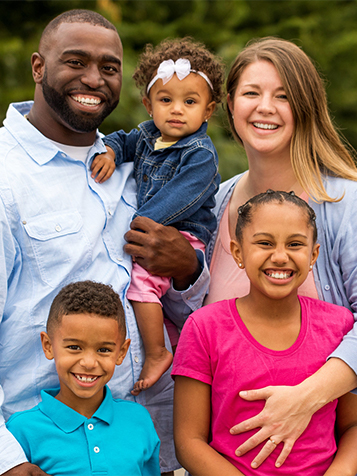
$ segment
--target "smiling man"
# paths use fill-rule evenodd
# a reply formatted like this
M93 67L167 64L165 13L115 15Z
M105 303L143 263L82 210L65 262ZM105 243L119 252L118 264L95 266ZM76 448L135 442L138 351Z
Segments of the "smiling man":
M11 104L0 132L0 282L0 402L2 406L0 417L0 474L23 476L44 475L40 469L28 463L19 445L5 428L4 422L13 412L31 408L39 403L40 390L59 386L53 362L46 360L42 354L40 337L52 299L65 284L79 280L92 280L112 285L123 302L131 345L128 354L109 382L114 398L134 399L130 393L143 365L142 344L132 308L126 296L131 270L131 254L135 255L138 262L155 274L171 276L177 289L185 289L201 271L196 253L176 229L159 225L148 219L142 219L138 226L145 234L133 229L129 231L131 219L136 207L136 190L131 164L122 165L105 184L98 184L91 178L90 157L106 150L97 129L103 120L118 105L122 82L122 45L115 27L99 14L85 10L72 10L55 18L44 30L38 52L32 55L32 72L36 84L34 101ZM161 471L170 472L179 466L175 458L172 434L172 416L173 384L167 371L152 388L135 398L149 410L161 441ZM176 312L186 302L193 310L201 298L194 299L195 287L179 292L172 287L167 296Z

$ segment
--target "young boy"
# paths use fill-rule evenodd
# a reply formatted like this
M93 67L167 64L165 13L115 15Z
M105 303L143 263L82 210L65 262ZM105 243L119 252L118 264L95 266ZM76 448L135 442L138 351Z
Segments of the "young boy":
M41 332L42 348L48 360L54 359L61 388L41 391L42 402L30 410L16 413L9 419L7 426L22 446L29 461L51 475L88 476L92 474L115 476L141 475L159 476L159 441L149 414L145 408L135 402L113 399L107 384L114 372L116 365L120 365L124 359L130 344L130 339L126 339L126 330L124 312L119 297L110 286L90 281L71 283L64 287L54 299L49 314L46 332Z

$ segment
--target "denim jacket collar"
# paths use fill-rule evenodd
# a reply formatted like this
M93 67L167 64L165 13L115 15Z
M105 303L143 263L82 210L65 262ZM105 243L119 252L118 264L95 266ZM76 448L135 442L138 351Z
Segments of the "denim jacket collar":
M153 150L155 142L161 135L160 131L155 125L153 120L149 120L144 122L139 125L139 129L143 132L145 143ZM174 144L170 147L179 148L188 147L192 145L200 136L204 137L206 135L208 123L204 122L198 130L194 133L179 140Z

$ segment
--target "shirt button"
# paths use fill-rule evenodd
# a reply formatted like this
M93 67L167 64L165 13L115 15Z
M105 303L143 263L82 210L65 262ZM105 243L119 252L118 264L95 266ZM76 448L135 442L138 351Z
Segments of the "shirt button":
M99 453L100 450L99 447L95 446L97 447L94 447L94 451L95 453Z
M60 225L56 225L55 230L58 232L62 231L60 230L62 229Z
M143 176L143 181L146 182L148 181L148 177L145 173Z
M329 285L325 285L325 290L328 291L330 290L330 286Z
M62 158L63 157L66 157L66 154L65 153L61 153Z
M89 425L87 426L89 430L93 430L94 426L94 425L90 423L91 424L87 424Z
M112 212L109 208L108 211L108 215L110 215L111 217L112 213Z
M136 356L135 355L134 360L137 364L139 361L139 360L138 356Z
M24 220L22 221L23 225L26 225L27 224L26 220Z

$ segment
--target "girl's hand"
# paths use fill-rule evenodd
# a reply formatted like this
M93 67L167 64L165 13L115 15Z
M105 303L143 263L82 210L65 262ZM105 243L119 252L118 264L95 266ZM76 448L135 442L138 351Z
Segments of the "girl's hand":
M264 409L257 415L231 428L230 433L237 434L256 428L261 427L259 431L249 439L236 450L236 455L242 455L266 440L266 443L252 463L252 467L257 468L275 449L278 444L283 442L284 446L275 464L277 468L282 465L291 451L295 442L303 432L309 423L313 414L317 409L315 405L309 401L301 390L299 386L292 387L282 386L270 386L262 389L240 392L240 396L246 400L267 400Z
M91 170L92 172L91 177L98 183L102 183L110 178L113 173L115 169L115 155L113 150L107 146L107 153L97 155L93 160L91 166Z

